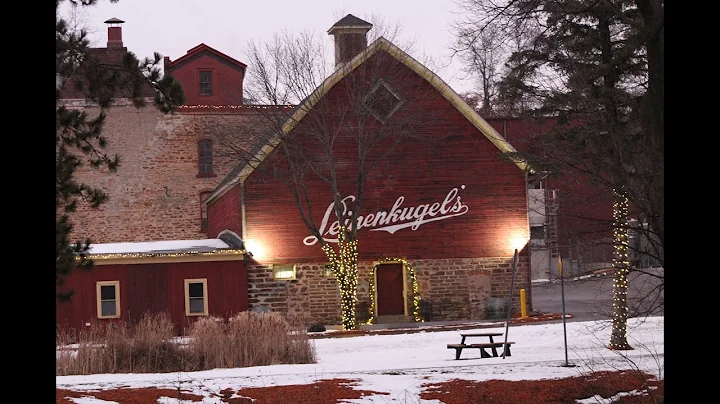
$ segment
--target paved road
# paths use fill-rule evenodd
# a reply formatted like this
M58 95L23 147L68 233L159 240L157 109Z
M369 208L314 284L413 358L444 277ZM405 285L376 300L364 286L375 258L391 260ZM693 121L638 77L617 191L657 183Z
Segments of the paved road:
M564 280L565 312L574 316L567 321L584 321L608 319L612 318L613 280L611 275L572 280ZM651 269L644 273L632 273L628 278L628 298L630 309L630 316L633 317L643 312L649 312L654 315L663 315L663 308L664 290L661 286L663 273L663 269ZM532 283L532 298L533 310L548 313L562 313L562 289L559 281Z

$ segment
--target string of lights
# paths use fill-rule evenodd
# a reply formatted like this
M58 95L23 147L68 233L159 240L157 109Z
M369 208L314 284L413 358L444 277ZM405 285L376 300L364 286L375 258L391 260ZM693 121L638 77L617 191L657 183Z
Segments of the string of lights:
M338 229L338 255L329 244L323 244L322 249L328 258L339 285L340 292L341 318L342 325L344 330L352 330L357 328L356 313L356 300L357 302L356 290L358 277L357 258L358 260L357 247L357 240L347 241L347 235L346 228L342 226Z
M628 256L629 234L627 225L628 219L628 198L622 190L613 190L615 201L613 205L613 258L612 263L614 271L613 292L613 322L610 343L610 348L617 350L628 350L633 348L627 343L627 329L628 307L627 297L628 285L627 274L628 276L630 265Z
M381 264L391 262L397 262L402 263L403 267L409 275L411 280L413 293L413 317L416 322L424 322L420 313L420 301L419 288L415 272L409 262L405 259L392 257L386 257L376 263L370 275L369 288L370 317L365 324L372 324L375 319L374 315L375 311L375 283L374 281L377 270Z
M247 110L254 109L290 109L294 107L291 105L180 105L176 107L180 110L189 109L243 109Z
M170 258L192 256L206 256L229 255L240 255L245 254L246 250L219 250L215 251L207 252L194 251L171 253L119 253L97 254L87 254L88 258L95 260L118 259L147 258ZM76 260L80 260L81 256L76 256Z

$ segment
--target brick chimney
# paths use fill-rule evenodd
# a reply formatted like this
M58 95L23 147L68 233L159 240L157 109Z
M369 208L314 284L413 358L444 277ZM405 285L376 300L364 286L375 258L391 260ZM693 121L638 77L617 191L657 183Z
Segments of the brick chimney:
M108 24L108 37L107 48L112 49L123 48L122 33L122 29L121 24L125 22L116 18L112 18L105 21L104 23Z
M163 70L164 74L170 74L171 66L171 60L168 56L164 56L163 59Z
M351 14L348 14L337 22L328 30L328 34L334 36L335 46L335 69L339 68L342 64L347 62L364 50L367 46L367 33L373 26L373 25Z

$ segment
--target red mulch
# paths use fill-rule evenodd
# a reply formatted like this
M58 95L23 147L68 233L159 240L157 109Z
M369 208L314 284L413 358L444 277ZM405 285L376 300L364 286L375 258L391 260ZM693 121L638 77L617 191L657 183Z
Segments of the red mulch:
M623 392L635 391L639 394L617 397L613 400L613 404L655 404L660 402L664 396L664 380L658 381L651 375L637 372L625 371L605 371L582 376L561 379L516 381L492 380L481 382L462 380L453 380L442 383L426 383L420 398L426 400L438 400L445 404L463 404L472 403L495 404L576 404L578 399L584 399L598 395L604 398L608 398Z
M325 403L336 403L340 400L357 399L372 395L389 395L389 393L364 390L354 390L352 386L357 386L357 380L341 379L333 379L319 381L312 384L302 385L291 385L270 387L252 388L245 388L241 389L236 392L240 396L253 398L251 399L245 398L246 401L227 401L233 404L273 404L277 403L290 404Z
M419 398L426 400L438 400L445 404L481 403L486 404L576 404L576 400L588 398L597 395L608 398L623 392L634 391L639 394L615 397L613 404L654 404L662 402L664 395L664 380L658 381L651 375L633 371L607 371L563 379L516 381L493 380L481 382L455 380L439 383L425 383ZM249 388L244 388L234 391L228 388L215 395L230 404L305 404L309 403L324 404L336 404L339 400L358 399L371 395L386 395L390 393L362 390L354 390L352 386L357 386L357 380L341 379L329 379L310 384ZM163 396L178 399L178 390L147 388L120 388L95 392L79 392L56 389L56 404L71 404L65 397L92 396L99 399L126 404L157 404L157 399ZM202 402L201 396L183 392L179 399ZM235 393L242 397L230 398Z
M550 314L547 314L528 316L524 318L519 317L513 317L510 322L511 324L522 323L526 323L539 321L543 321L558 320L562 319L562 314L558 313L554 313ZM571 315L566 315L566 319L572 317Z
M84 397L93 397L97 399L108 401L114 401L123 404L157 404L157 400L162 397L179 398L183 400L192 400L192 402L202 402L203 396L188 393L187 391L181 391L170 389L146 388L118 388L118 389L87 392L79 392L68 390L56 389L56 404L74 404L74 401L69 400L65 397L79 398Z
M303 385L292 385L252 388L243 388L236 391L227 388L213 395L230 404L274 404L278 403L289 404L324 403L336 403L340 400L357 399L372 395L389 395L389 393L364 390L356 390L352 388L358 384L357 380L341 379L331 379ZM194 402L202 402L203 396L168 389L146 388L120 388L113 390L106 390L94 392L78 392L60 389L56 389L56 404L73 404L66 397L79 398L89 396L108 401L114 401L120 404L157 404L157 400L161 397L177 398ZM240 397L231 398L235 392Z

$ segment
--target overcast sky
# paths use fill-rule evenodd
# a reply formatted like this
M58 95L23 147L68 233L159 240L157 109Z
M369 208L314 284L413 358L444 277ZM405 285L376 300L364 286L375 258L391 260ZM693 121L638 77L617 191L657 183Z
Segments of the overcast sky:
M289 32L313 31L327 38L329 45L333 39L326 32L338 19L349 13L369 21L369 16L379 15L388 22L402 26L401 36L396 42L414 42L411 55L420 60L433 59L427 65L459 93L472 89L474 82L462 70L462 65L457 58L451 58L449 47L453 40L450 24L458 17L459 7L451 0L282 0L266 1L209 0L121 0L117 3L100 0L96 6L86 7L78 15L80 21L89 27L90 38L94 46L105 47L107 39L107 26L103 21L115 17L125 21L123 25L123 44L141 59L158 52L175 60L200 43L204 43L243 62L247 62L243 51L250 39L260 43L270 39L274 33L285 30ZM69 16L71 8L67 1L61 5L61 15Z

